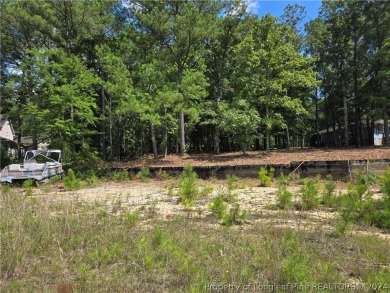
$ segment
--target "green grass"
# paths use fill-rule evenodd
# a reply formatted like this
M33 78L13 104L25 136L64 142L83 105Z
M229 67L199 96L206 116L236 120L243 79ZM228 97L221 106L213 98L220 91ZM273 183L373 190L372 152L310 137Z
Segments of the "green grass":
M280 227L275 220L244 223L245 215L238 205L229 209L227 221L241 226L217 225L214 218L175 216L169 221L147 216L147 210L130 211L121 207L118 212L106 207L104 203L93 203L81 202L80 196L71 196L63 201L51 196L27 196L18 189L3 187L0 196L1 292L66 292L64 288L72 288L76 292L217 292L211 288L231 284L251 286L253 290L262 286L294 284L298 285L348 283L390 284L390 276L388 264L390 257L390 242L375 235L361 235L354 233L346 235L335 235L336 221L330 223L331 229L321 228L313 229ZM287 211L286 220L290 217Z

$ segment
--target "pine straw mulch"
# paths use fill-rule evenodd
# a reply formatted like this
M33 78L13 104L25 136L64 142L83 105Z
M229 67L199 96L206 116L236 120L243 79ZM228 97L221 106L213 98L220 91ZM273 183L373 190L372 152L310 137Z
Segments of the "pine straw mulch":
M182 157L178 155L170 155L154 160L152 156L148 156L138 160L118 163L116 167L128 167L135 168L146 167L150 168L169 167L181 167L189 163L193 166L229 166L252 165L273 165L282 164L287 165L293 162L320 161L371 160L379 160L390 159L390 147L367 147L363 148L333 149L301 149L279 150L272 150L268 153L264 151L251 151L244 155L240 152L221 153L217 155L213 154L186 154Z

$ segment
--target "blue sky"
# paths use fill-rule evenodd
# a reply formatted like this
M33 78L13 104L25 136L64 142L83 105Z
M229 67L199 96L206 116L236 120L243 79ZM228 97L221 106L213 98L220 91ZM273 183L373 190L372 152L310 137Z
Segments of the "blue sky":
M318 16L319 7L321 6L321 0L303 0L298 1L290 0L291 1L285 0L247 0L248 6L248 12L259 15L260 17L268 13L269 13L273 16L279 17L283 14L284 8L288 4L292 5L297 4L306 7L306 16L302 23L310 21Z

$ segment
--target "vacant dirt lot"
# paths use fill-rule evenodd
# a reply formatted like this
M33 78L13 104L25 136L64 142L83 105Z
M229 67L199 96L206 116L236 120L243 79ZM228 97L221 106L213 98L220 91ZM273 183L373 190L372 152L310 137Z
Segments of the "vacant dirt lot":
M177 216L186 216L204 219L204 225L211 229L220 225L218 221L214 219L208 205L213 197L227 193L227 184L225 180L200 181L201 188L207 186L214 188L212 193L198 199L193 207L187 209L181 204L175 179L162 181L154 180L143 182L133 180L124 182L100 182L97 186L86 188L73 192L69 191L59 192L55 186L47 186L34 190L34 195L43 199L50 199L56 201L69 201L78 204L93 204L96 208L109 213L118 214L125 212L139 212L140 218L145 225L151 225L155 219L171 220ZM337 212L332 209L323 207L311 211L281 210L276 207L276 185L269 187L260 187L257 179L243 179L238 182L240 188L232 192L237 195L237 200L229 206L238 203L241 209L247 211L249 216L247 223L236 227L240 229L245 229L259 222L281 227L289 227L313 230L320 228L332 232L335 222L339 216ZM390 240L390 233L378 229L357 227L354 233L371 233ZM295 194L299 194L300 186L292 185L287 188ZM338 182L338 191L345 191L345 184ZM374 197L381 196L378 188L373 188Z
M239 152L229 153L225 153L217 155L209 154L187 154L182 157L175 155L168 155L166 158L162 157L156 160L149 156L142 159L118 164L118 167L179 167L190 163L194 166L224 166L247 165L289 164L292 162L317 161L359 160L373 160L390 159L390 147L370 147L366 148L332 149L302 149L280 150L273 150L268 153L263 151L256 151L248 152L246 156Z

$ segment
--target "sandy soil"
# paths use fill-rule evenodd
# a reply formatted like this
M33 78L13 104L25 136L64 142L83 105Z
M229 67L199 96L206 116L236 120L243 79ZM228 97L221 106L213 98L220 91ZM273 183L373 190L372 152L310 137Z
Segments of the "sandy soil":
M175 155L170 155L155 160L150 156L134 161L118 163L116 167L179 167L190 163L194 166L223 166L246 165L289 164L293 162L316 161L360 160L373 160L390 159L390 147L369 147L365 148L333 149L302 149L280 150L274 150L267 153L263 151L260 152L256 151L249 152L245 155L239 152L219 154L220 155L206 154L187 154L182 157Z
M61 193L54 187L43 187L34 190L34 196L48 198L57 201L71 201L81 205L89 203L96 207L96 211L103 209L107 212L115 214L138 211L140 212L140 220L146 225L153 225L155 219L169 220L178 215L204 220L205 225L210 228L220 226L219 222L213 218L208 205L212 198L226 192L226 180L216 180L212 182L201 181L202 186L210 185L214 188L212 194L200 198L193 207L186 209L180 202L176 187L169 192L169 186L173 186L174 181L165 181L151 180L147 182L133 181L123 182L101 182L97 186L83 189L75 192L66 191ZM246 187L233 191L237 196L237 202L241 208L250 214L246 224L234 227L238 229L245 229L258 222L267 223L274 226L292 227L298 229L320 229L332 233L334 229L334 222L339 214L331 209L324 208L313 211L281 210L276 207L276 187L259 187L257 180L247 179L241 182ZM373 233L390 240L390 234L378 229L364 229L360 227L355 233ZM299 193L299 186L289 186L289 190L295 193ZM379 190L374 190L377 197Z

